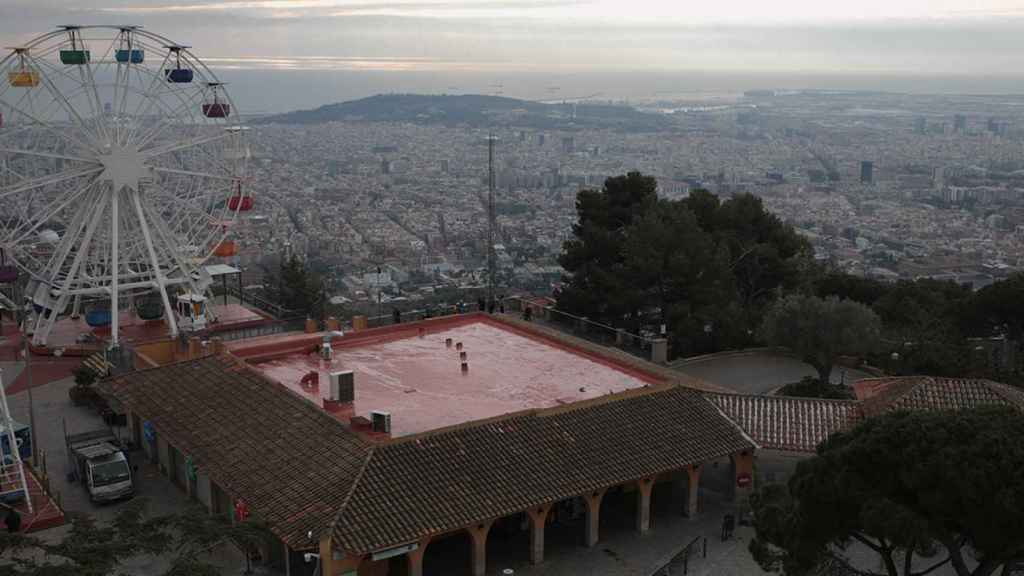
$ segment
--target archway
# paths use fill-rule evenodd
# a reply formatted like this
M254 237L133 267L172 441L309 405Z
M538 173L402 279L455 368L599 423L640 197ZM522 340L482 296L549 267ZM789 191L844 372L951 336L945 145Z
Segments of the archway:
M472 576L472 561L473 543L469 533L464 529L459 531L432 539L427 547L423 557L423 576Z
M486 544L486 553L488 573L500 573L503 568L513 568L530 563L530 538L531 524L527 513L517 513L495 520L489 531Z

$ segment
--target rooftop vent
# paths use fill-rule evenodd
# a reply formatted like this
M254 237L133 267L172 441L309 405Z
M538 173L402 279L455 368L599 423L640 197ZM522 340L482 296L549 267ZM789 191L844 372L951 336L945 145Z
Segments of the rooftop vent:
M328 335L324 335L320 350L321 357L325 360L330 360L332 357L331 339L331 335L329 333Z
M350 370L330 373L330 387L328 399L338 402L347 403L354 401L354 372Z
M391 414L388 412L375 410L370 413L373 432L380 432L390 434L391 432Z

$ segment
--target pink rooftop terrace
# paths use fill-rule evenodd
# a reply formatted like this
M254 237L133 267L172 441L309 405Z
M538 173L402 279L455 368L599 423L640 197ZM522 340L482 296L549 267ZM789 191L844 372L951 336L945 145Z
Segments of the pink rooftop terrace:
M466 315L447 322L425 322L347 335L334 341L332 360L324 360L314 351L305 350L256 356L241 343L230 346L241 357L250 357L260 371L318 406L329 392L329 373L351 369L355 376L355 401L334 414L345 421L354 416L369 417L372 409L391 413L392 437L404 436L528 409L547 408L640 387L659 380L613 360L576 352L542 336L478 315ZM299 381L311 371L318 371L318 387L303 386ZM468 373L462 374L460 356L455 344L461 342L467 355ZM261 352L273 346L273 336L259 347ZM280 344L287 345L288 337L276 337ZM445 347L447 337L453 340L451 348Z

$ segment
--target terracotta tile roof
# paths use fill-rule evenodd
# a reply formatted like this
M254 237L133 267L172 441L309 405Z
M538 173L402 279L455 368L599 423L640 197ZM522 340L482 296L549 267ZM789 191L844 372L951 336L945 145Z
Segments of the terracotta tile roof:
M851 429L864 418L860 403L852 400L834 400L769 396L705 393L706 397L758 444L760 448L791 451L813 452L818 444L834 432Z
M232 497L243 497L253 514L268 522L278 537L299 550L317 545L306 538L309 529L318 534L326 531L371 454L370 445L338 423L334 418L229 356L209 357L126 374L99 383L100 390L153 424L158 434L182 452L191 455L196 465Z
M1024 411L1024 390L1004 384L982 379L970 379L927 377L890 378L873 386L873 394L864 398L863 403L865 414L873 415L900 410L955 410L994 405L1010 406Z
M334 544L352 552L366 552L457 528L634 479L695 464L754 447L753 443L697 391L670 385L637 390L552 409L519 413L393 441L376 449L364 475L335 524Z

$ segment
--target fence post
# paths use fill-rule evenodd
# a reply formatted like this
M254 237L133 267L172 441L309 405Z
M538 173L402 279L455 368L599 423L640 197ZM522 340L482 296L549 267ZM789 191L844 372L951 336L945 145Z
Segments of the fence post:
M624 342L624 338L625 330L621 328L617 328L615 331L615 342L616 346L622 346Z

